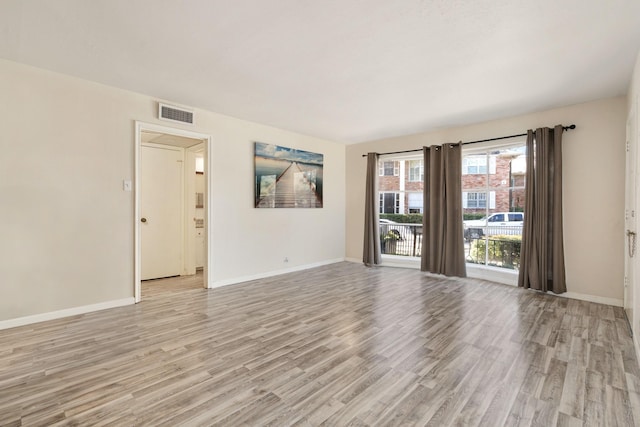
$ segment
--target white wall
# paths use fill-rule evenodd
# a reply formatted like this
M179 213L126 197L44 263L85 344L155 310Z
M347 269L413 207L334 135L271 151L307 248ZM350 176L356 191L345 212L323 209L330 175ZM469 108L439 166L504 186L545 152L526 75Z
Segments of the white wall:
M347 259L362 260L364 188L366 159L361 156L368 152L383 152L414 149L427 145L484 139L504 135L523 133L528 129L559 124L576 124L578 128L563 135L564 183L564 212L566 269L569 295L576 294L596 297L595 299L621 305L623 297L624 253L624 189L626 98L620 97L467 126L347 146L347 232L346 249Z
M0 321L113 301L131 300L133 293L133 223L134 193L122 191L122 179L132 179L134 174L134 120L193 130L212 136L213 163L210 168L213 208L211 230L213 245L211 252L214 285L344 258L345 224L345 146L339 144L200 110L195 111L195 126L176 125L156 120L157 104L154 98L7 61L0 60L0 149ZM253 209L253 144L255 140L324 154L324 207L320 209ZM286 255L290 263L282 263Z
M627 98L627 117L634 121L635 127L635 133L629 135L632 142L635 141L637 155L640 157L640 109L640 51L637 57ZM631 317L632 327L637 351L640 355L640 341L638 338L640 335L640 256L636 255L634 259L635 271L635 276L633 282L629 283L631 300L626 306L631 308ZM636 194L636 204L640 203L640 194ZM636 206L636 212L640 211L640 206ZM640 186L639 184L636 191L640 191ZM638 162L640 166L640 158L639 157ZM631 117L632 113L635 117Z

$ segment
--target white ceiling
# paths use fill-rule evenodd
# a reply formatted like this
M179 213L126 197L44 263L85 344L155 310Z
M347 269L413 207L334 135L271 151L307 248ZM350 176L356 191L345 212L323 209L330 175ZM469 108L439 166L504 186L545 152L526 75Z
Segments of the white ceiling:
M346 143L351 143L477 122L625 94L640 45L640 0L155 0L1 0L0 5L0 57L123 88L173 102Z

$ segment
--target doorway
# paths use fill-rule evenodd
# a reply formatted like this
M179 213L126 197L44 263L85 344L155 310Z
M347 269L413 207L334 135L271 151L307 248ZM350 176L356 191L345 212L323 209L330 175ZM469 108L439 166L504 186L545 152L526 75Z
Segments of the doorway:
M134 255L135 260L134 296L137 303L142 300L142 281L146 286L167 282L166 276L193 284L197 280L197 286L207 288L210 282L208 224L210 205L207 195L209 173L210 137L203 134L151 124L136 122L134 235L135 245ZM196 174L196 158L202 158L199 175ZM185 281L186 276L191 280Z
M640 288L639 290L638 264L637 241L639 239L637 226L638 208L638 188L637 183L638 175L638 105L634 101L628 117L626 129L626 159L625 182L625 263L624 290L624 309L633 331L637 330L634 325L638 325L638 312L637 312Z

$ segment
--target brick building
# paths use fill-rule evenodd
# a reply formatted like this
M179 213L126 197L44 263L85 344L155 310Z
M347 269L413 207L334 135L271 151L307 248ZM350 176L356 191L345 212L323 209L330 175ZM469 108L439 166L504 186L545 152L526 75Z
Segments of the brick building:
M468 155L463 157L462 176L463 207L465 213L486 213L487 206L491 212L524 211L524 186L526 162L526 156L518 151L504 150L485 155ZM422 213L423 169L422 160L380 160L379 165L379 179L380 213Z

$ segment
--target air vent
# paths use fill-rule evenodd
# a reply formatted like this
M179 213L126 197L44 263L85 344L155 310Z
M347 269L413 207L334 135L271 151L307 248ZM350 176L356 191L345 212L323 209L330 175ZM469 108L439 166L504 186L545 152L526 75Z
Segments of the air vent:
M159 103L159 119L182 123L193 124L193 112L182 108L175 107L170 105Z

